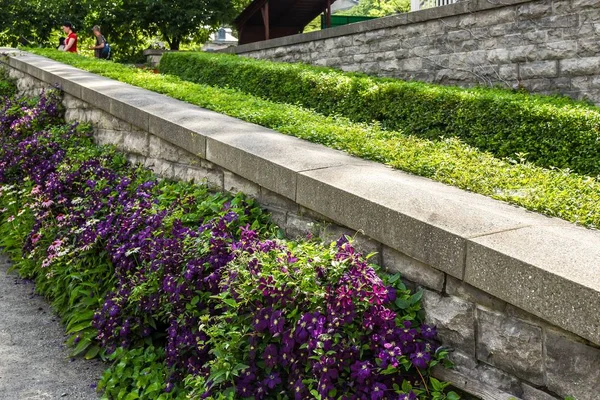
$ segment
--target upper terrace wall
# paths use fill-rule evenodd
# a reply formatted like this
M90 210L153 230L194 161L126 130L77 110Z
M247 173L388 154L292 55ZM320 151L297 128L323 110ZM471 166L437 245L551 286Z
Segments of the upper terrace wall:
M290 237L315 233L327 240L360 230L357 242L367 252L379 252L374 260L387 269L400 272L409 285L423 288L423 305L429 321L437 325L442 342L454 349L455 370L436 369L437 376L488 399L553 400L572 394L579 400L598 400L600 384L600 233L559 220L538 215L491 199L408 174L206 110L167 97L73 68L41 57L16 53L0 59L0 63L17 82L21 93L34 94L54 83L63 86L67 120L92 123L97 143L114 144L133 161L143 163L164 177L207 182L218 190L242 191L258 199Z
M467 86L479 85L498 85L514 88L522 87L535 93L561 93L577 99L588 99L600 105L600 0L470 0L445 6L304 34L275 39L231 48L226 51L257 58L289 62L302 62L403 79Z

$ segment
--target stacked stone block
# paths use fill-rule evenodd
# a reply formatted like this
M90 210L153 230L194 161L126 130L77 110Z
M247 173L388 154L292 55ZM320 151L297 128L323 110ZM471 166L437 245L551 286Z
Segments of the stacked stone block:
M239 47L227 51L250 57L287 62L301 62L376 75L451 85L471 86L478 85L523 88L532 92L546 94L562 94L600 104L600 3L596 0L510 0L501 2L470 0L449 5L313 33L288 37Z
M559 399L567 395L577 395L577 400L595 400L600 386L600 348L469 285L445 273L352 230L336 224L327 218L230 171L225 170L178 147L67 94L64 101L67 120L91 123L95 128L95 139L100 144L110 144L127 154L130 160L152 168L159 176L172 179L207 183L216 190L225 190L233 193L242 192L256 199L290 238L318 236L327 241L335 240L342 235L349 235L355 238L359 248L365 254L378 253L372 260L392 272L399 272L410 287L424 290L423 303L428 322L437 325L442 344L452 348L451 359L456 365L456 371L471 382L483 382L494 389L497 396L520 398L524 400ZM30 81L25 87L34 85Z
M148 120L140 117L142 127L123 120L100 108L103 104L84 101L69 94L65 94L64 101L66 121L86 122L93 125L95 138L98 144L110 144L127 154L131 161L151 167L156 173L165 178L207 183L216 190L245 193L257 199L290 238L318 236L327 241L335 240L344 234L355 237L358 248L365 253L378 253L372 260L392 272L399 272L409 287L423 290L423 305L428 322L437 325L441 342L452 349L451 358L456 366L455 370L436 369L434 373L441 379L449 380L458 387L484 398L538 400L560 399L571 394L579 400L596 400L600 391L600 343L592 343L470 285L461 280L452 266L444 266L445 271L411 257L336 222L248 179L212 163L164 139L168 135ZM37 95L49 85L15 68L8 68L10 76L15 79L22 94ZM498 281L497 285L510 285L510 282ZM416 234L407 230L406 236Z

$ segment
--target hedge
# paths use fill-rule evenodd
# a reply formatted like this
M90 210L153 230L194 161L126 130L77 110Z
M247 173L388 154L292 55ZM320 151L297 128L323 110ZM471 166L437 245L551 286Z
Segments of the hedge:
M435 340L436 328L423 323L420 291L412 293L398 276L380 271L355 249L346 236L328 245L312 240L290 241L281 239L257 203L240 195L211 193L206 186L157 179L150 169L130 163L111 147L94 146L89 128L63 123L60 93L52 89L37 99L1 99L0 104L0 246L14 261L14 268L24 277L36 280L36 291L49 299L66 324L74 354L106 357L113 363L98 385L104 399L123 400L215 399L370 398L374 400L419 399L458 400L458 395L445 389L447 385L430 376L430 368L446 361L447 351Z
M156 74L150 71L46 49L30 49L29 51L114 79L161 93L209 109L264 126L280 132L338 149L363 158L387 164L395 168L525 207L530 210L561 218L590 227L600 226L600 184L594 178L577 175L565 170L552 170L540 168L521 160L501 160L452 138L434 141L406 135L400 132L382 130L377 124L366 124L354 123L343 117L325 116L301 107L264 100L232 89L216 88L210 86L192 83L171 75Z
M371 77L300 64L289 64L244 58L232 55L208 53L165 53L160 64L160 72L176 75L188 81L216 86L235 88L250 94L274 101L301 105L327 115L337 114L359 122L379 121L385 129L400 130L407 134L434 140L444 137L456 137L480 150L489 151L499 157L522 158L544 167L568 168L578 173L595 176L600 174L600 108L563 98L534 95L506 90L485 88L464 89L423 83Z
M0 71L0 97L13 95L16 91L16 87L15 84L4 76L5 73L1 70Z

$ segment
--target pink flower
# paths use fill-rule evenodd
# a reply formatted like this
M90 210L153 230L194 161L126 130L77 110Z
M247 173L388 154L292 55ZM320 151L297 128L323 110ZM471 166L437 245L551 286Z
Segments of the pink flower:
M31 235L31 240L32 244L34 244L38 242L42 236L38 233Z
M58 250L59 250L63 243L63 241L59 239L56 239L48 248L48 252L55 252Z

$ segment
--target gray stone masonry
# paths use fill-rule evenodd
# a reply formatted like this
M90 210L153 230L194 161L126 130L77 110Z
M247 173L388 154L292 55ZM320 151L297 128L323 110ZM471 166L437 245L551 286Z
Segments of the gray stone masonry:
M461 86L483 85L488 86L498 85L511 88L524 88L532 92L545 94L558 93L600 104L600 2L596 0L513 0L502 1L468 0L457 3L335 28L244 45L222 50L250 57L287 62L300 62L383 76Z
M15 55L0 61L0 68L8 69L22 93L35 94L57 82L65 85L66 120L92 123L98 144L110 144L126 153L131 161L149 166L162 177L206 183L217 190L241 191L257 199L290 238L317 235L328 242L346 234L355 237L358 248L366 254L377 253L371 260L394 272L400 272L409 287L423 290L423 304L427 321L436 325L443 345L453 348L450 357L456 366L454 370L435 369L435 374L484 399L550 400L572 395L579 400L596 400L600 391L600 234L559 220L530 213L509 205L356 158L130 86L99 77L34 55ZM529 8L530 13L547 12L540 8ZM365 34L365 41L376 37Z

